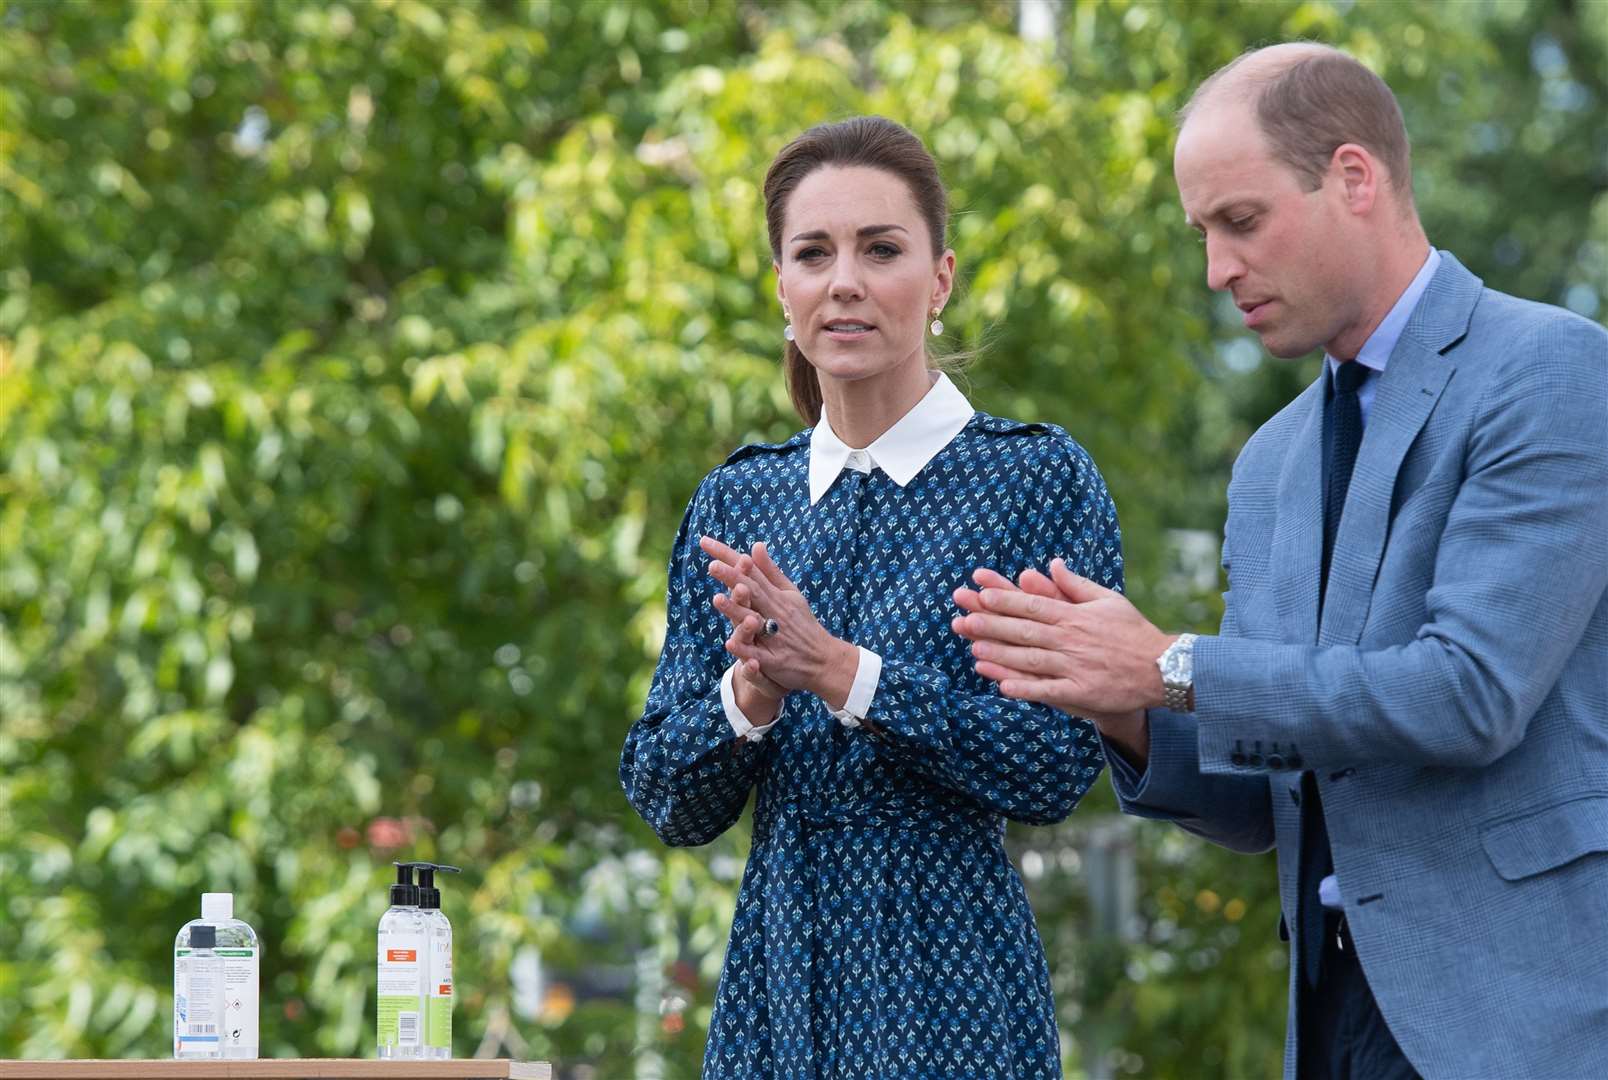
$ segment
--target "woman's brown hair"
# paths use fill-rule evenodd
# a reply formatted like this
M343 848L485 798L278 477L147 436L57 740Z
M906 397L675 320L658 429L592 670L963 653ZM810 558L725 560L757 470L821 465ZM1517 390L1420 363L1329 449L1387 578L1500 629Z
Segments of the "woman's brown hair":
M767 228L774 261L782 262L782 235L787 202L802 180L816 169L827 166L876 168L904 180L929 231L934 258L941 258L946 249L947 195L934 160L918 137L899 124L879 116L862 116L814 126L797 137L780 151L767 172L764 187ZM795 342L787 341L783 359L791 401L807 425L819 423L823 400L817 375Z

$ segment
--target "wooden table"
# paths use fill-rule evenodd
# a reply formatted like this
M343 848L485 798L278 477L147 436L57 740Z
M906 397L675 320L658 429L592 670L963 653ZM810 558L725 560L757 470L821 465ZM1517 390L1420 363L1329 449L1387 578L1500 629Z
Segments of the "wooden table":
M552 1065L540 1062L518 1062L502 1059L403 1060L391 1061L351 1059L149 1060L0 1061L0 1079L9 1080L158 1080L246 1080L250 1078L277 1078L281 1080L322 1080L326 1078L370 1078L382 1080L553 1080Z

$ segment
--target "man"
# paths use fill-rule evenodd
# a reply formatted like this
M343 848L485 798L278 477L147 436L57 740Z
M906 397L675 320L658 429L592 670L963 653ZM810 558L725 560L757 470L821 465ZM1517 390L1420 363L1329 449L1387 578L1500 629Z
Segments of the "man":
M1281 898L1292 949L1287 1077L1608 1077L1608 332L1566 312L1489 291L1449 253L1429 247L1412 202L1407 138L1391 91L1356 61L1326 46L1280 45L1248 54L1207 80L1185 112L1174 159L1185 215L1204 238L1210 287L1231 292L1249 328L1280 358L1326 351L1322 376L1252 436L1233 469L1223 556L1229 586L1218 636L1167 635L1123 599L1056 566L1013 583L979 570L980 591L958 590L955 630L972 640L978 669L1010 696L1050 703L1097 721L1125 811L1169 821L1238 851L1277 849Z

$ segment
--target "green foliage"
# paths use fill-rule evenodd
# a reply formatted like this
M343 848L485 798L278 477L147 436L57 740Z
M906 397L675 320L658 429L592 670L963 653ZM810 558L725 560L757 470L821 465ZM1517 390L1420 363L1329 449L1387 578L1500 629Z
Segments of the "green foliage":
M614 775L621 738L641 703L663 631L663 561L688 494L734 445L795 430L775 361L781 343L758 185L774 151L808 123L865 110L896 116L928 139L951 185L962 286L945 322L985 354L968 376L981 408L1063 424L1093 452L1120 504L1134 596L1159 622L1210 627L1216 591L1189 580L1168 529L1218 530L1226 468L1240 442L1311 369L1262 367L1211 300L1170 179L1171 116L1196 81L1250 43L1305 34L1352 46L1399 88L1419 145L1420 200L1433 235L1498 285L1594 311L1604 301L1603 24L1577 5L1217 4L1064 3L1056 48L1017 38L1014 5L847 4L280 2L13 3L0 10L0 600L0 1056L159 1056L167 1053L169 942L205 890L228 889L264 937L264 1054L364 1054L372 1039L372 946L391 858L438 858L470 869L443 887L459 938L458 1054L485 1050L595 1065L600 1075L695 1073L746 841L743 825L704 852L666 852L628 811ZM1166 1076L1269 1074L1282 1042L1284 986L1271 861L1228 855L1161 827L1115 825L1105 790L1060 829L1014 832L1053 959L1073 1070ZM1085 870L1113 841L1140 861L1134 925L1104 925Z

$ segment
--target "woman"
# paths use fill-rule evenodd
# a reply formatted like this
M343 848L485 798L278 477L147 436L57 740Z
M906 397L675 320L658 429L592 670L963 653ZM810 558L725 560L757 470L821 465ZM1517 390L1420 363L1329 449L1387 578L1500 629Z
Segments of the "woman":
M975 673L964 641L949 631L950 595L976 566L1016 574L1062 556L1077 573L1120 589L1122 560L1115 511L1091 459L1063 430L976 413L946 376L931 370L923 341L950 296L956 259L945 246L947 198L932 159L915 135L884 118L862 117L812 128L782 150L765 179L767 224L785 317L787 384L808 428L782 444L743 446L701 483L684 518L671 558L666 639L644 714L627 735L620 776L631 803L669 845L706 844L731 825L757 790L753 835L705 1053L705 1077L1059 1077L1057 1032L1046 961L1024 890L1002 847L1005 819L1048 824L1065 818L1097 776L1103 760L1092 727L1046 707L1006 699Z

